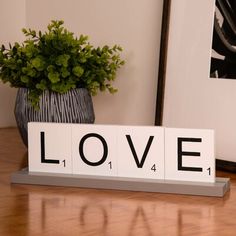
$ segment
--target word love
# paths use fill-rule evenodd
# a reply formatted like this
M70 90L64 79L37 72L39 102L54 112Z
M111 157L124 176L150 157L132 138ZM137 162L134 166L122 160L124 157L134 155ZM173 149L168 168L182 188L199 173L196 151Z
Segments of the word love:
M60 173L78 175L93 175L123 177L176 180L208 182L215 182L214 130L182 129L157 127L129 126L124 126L76 124L40 123L33 122L28 124L29 154L29 172L39 172Z

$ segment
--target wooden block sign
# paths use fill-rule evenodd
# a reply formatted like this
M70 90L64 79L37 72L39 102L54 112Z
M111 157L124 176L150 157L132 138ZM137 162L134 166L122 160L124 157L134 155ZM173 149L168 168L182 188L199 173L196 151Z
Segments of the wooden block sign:
M29 154L29 172L36 172L61 173L77 175L91 175L157 179L206 182L215 182L214 130L181 129L158 127L126 126L83 124L72 124L42 123L32 122L28 124Z

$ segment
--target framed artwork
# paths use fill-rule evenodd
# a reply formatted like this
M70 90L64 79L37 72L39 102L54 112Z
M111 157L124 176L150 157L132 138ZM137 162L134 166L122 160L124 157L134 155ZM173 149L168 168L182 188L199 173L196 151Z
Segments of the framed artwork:
M162 44L167 46L162 47L162 61L158 81L156 112L156 125L162 125L168 127L211 129L215 129L215 136L216 162L217 167L233 171L236 171L236 2L233 0L200 0L196 1L192 0L169 0L165 12L165 28Z
M236 1L232 0L216 0L214 22L213 36L212 47L210 78L227 79L236 79L236 19Z

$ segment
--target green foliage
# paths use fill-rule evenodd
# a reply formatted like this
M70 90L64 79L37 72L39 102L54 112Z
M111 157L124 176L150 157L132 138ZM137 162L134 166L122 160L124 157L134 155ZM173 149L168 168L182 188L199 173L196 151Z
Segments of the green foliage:
M44 33L29 29L22 30L27 39L22 44L16 43L8 48L2 45L0 49L0 78L4 83L9 82L12 87L23 87L29 89L29 98L33 106L37 107L40 95L44 90L48 90L60 93L64 93L73 88L87 88L92 95L96 95L98 90L103 91L107 90L111 93L118 91L112 87L111 82L115 80L117 69L121 67L125 62L120 58L121 47L116 45L112 47L107 46L95 48L88 43L88 36L82 35L78 38L72 33L63 27L64 21L52 21L48 26L48 30Z

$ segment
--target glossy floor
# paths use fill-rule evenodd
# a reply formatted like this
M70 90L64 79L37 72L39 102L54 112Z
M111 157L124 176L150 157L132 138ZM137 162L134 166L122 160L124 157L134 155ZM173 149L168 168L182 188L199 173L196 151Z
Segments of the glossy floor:
M0 235L18 235L51 235L55 236L66 235L106 235L110 236L143 235L164 235L162 236L184 235L188 236L195 235L218 235L222 236L226 235L236 235L236 175L222 172L217 172L217 176L225 176L231 178L231 190L226 194L224 198L178 195L138 192L87 189L56 187L25 185L14 185L10 184L10 174L15 171L20 169L26 165L27 156L26 149L23 145L16 129L0 129Z

